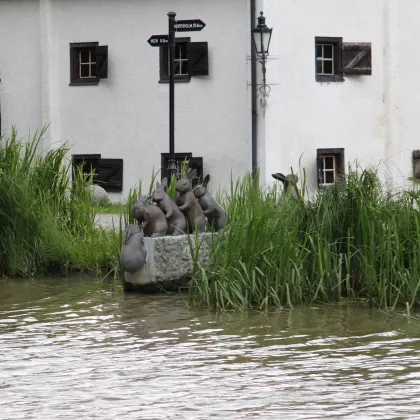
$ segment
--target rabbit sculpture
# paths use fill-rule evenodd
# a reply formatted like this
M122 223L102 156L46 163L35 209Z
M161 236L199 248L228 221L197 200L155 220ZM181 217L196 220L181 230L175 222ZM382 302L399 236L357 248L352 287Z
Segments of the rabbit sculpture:
M283 175L282 173L276 173L271 175L273 178L282 182L284 186L283 194L286 194L287 196L291 196L296 199L299 200L299 196L297 188L298 177L294 174ZM280 197L277 204L280 204L281 200L281 198Z
M228 216L225 210L215 199L210 193L207 188L207 186L210 180L210 175L206 175L204 179L202 184L195 187L193 191L194 195L197 199L209 223L215 230L219 230L224 227L228 220Z
M186 219L182 211L178 207L174 201L170 198L166 192L167 178L164 178L161 185L159 182L156 182L156 188L152 195L152 199L163 212L167 220L168 227L166 233L168 235L172 235L183 234L186 229Z
M143 228L144 236L149 237L158 237L165 236L168 226L167 221L165 216L160 208L154 205L146 205L152 201L152 196L148 197L143 194L133 206L132 211L133 216Z
M138 224L131 224L125 229L124 242L121 249L120 256L120 261L123 268L126 272L131 273L135 273L141 269L144 265L147 254L147 252L144 246L143 238L144 236L143 232Z
M176 203L185 216L188 230L189 232L196 231L200 233L204 232L206 228L206 218L200 205L199 204L192 191L192 181L196 175L196 169L190 171L187 177L182 178L177 182L176 189L178 195L176 199Z

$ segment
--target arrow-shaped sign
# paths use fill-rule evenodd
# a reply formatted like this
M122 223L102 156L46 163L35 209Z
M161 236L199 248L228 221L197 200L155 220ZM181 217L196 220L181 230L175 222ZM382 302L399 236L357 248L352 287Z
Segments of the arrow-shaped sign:
M178 32L201 31L206 25L204 22L199 19L195 19L191 20L179 20L175 22L174 27L177 32Z
M169 41L169 39L168 35L152 35L148 40L147 42L152 46L155 47L159 47L163 45L167 45Z

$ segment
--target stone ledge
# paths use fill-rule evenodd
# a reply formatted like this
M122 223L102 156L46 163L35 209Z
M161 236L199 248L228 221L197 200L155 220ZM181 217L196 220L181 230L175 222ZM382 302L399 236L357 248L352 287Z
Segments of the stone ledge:
M167 236L156 238L144 238L144 242L147 253L147 255L144 267L136 273L124 273L124 290L129 291L152 292L162 290L172 291L178 289L179 287L187 285L193 274L193 261L191 252L196 252L196 239L198 242L198 259L200 264L205 264L209 262L214 241L215 235L211 233L202 233L204 234L192 235Z

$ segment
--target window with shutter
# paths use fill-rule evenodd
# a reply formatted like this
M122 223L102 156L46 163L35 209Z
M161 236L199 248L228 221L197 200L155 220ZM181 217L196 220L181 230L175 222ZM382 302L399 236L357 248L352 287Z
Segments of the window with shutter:
M344 74L365 75L372 75L372 64L371 47L371 43L362 42L358 43L342 43L342 65Z
M108 74L108 46L99 46L99 42L92 42L88 43L70 43L70 86L89 85L98 85L100 78L107 78Z
M332 185L338 180L344 177L345 172L344 169L344 148L328 148L326 149L317 149L317 162L318 184L318 188L323 188L328 187Z
M174 78L175 82L189 82L192 76L206 76L209 74L208 55L208 42L190 42L190 38L177 38L176 42L174 58ZM159 82L168 82L170 74L169 69L169 46L162 46L160 49L160 78Z

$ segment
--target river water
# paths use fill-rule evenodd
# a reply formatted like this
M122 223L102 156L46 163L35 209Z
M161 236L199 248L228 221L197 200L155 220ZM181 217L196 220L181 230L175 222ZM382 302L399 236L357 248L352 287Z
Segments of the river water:
M125 296L118 283L89 280L44 279L33 281L0 281L0 419L246 419L250 418L271 419L389 419L420 418L420 318L399 313L389 314L360 305L316 306L265 313L234 313L220 314L188 309L183 295Z

